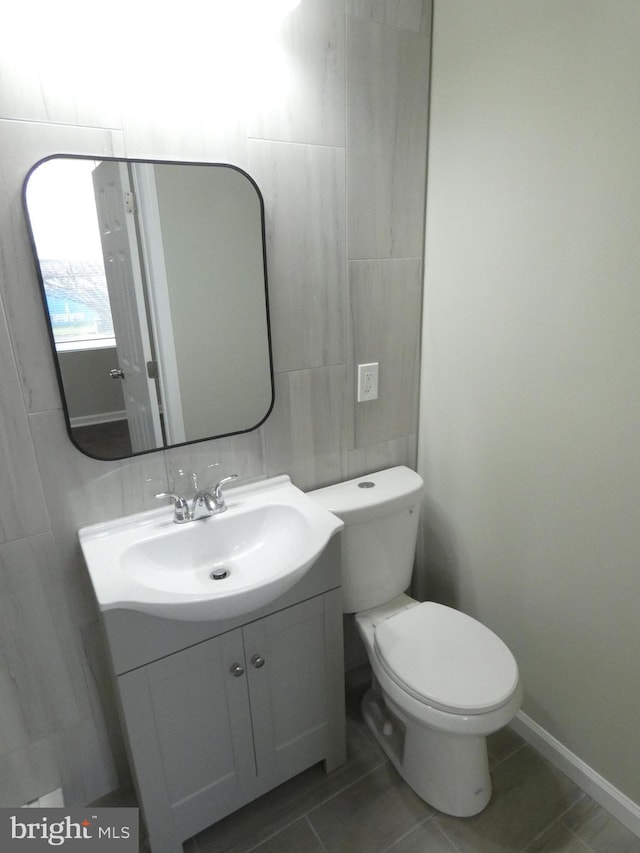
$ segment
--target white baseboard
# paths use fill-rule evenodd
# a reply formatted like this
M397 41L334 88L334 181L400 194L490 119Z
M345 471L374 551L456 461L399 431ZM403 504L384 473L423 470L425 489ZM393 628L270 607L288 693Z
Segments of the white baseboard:
M119 421L127 419L126 410L110 412L70 418L70 424L72 428L80 428L86 426L91 426Z
M511 728L586 792L594 800L636 835L640 837L640 806L616 788L533 720L520 710L511 724Z

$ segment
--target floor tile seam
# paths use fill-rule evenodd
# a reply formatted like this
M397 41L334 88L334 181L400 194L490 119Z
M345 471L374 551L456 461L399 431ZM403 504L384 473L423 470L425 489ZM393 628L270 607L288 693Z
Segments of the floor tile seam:
M432 813L427 815L404 833L399 836L389 845L381 850L380 853L386 853L393 850L393 848L418 829L430 821L435 823L434 819L435 815ZM438 827L439 831L440 827Z
M461 849L449 835L446 830L442 825L439 820L439 815L437 812L432 815L432 818L435 824L444 837L452 847L456 851L461 851ZM447 816L443 815L445 817Z
M567 830L573 831L571 827L565 820L565 819L569 812L573 810L578 804L583 802L587 798L587 794L581 788L581 796L577 798L577 800L569 805L567 807L558 817L558 819Z
M338 796L342 794L354 785L358 783L385 764L385 761L381 760L375 767L359 776L310 808L294 816L286 823L281 826L275 831L263 838L258 842L246 848L242 848L242 853L251 853L265 843L275 838L283 832L289 829L296 823L301 820L306 820L316 836L318 835L309 817L313 812L322 807ZM194 840L196 847L195 853L205 853L198 843L194 836Z
M523 742L522 744L515 748L513 752L509 753L507 756L492 763L490 768L491 772L505 764L519 754L522 750L528 746L527 742Z
M563 823L559 817L554 820L541 831L528 841L524 848L522 848L521 853L526 853L530 850L532 845L548 832L555 826L559 826L567 831L584 847L585 853L596 853L591 846L590 846L572 830Z
M316 804L305 812L299 816L309 818L313 813L326 805L337 797L343 794L351 788L365 779L374 773L387 763L386 761L381 761L376 766L356 778L348 784L336 791L330 796Z
M321 846L323 851L328 851L317 832L306 814L299 816L277 830L267 837L263 838L257 843L249 847L243 849L242 853L251 853L259 848L263 845L275 839L298 823L304 821L310 829L312 833Z
M263 845L275 839L288 830L300 821L307 820L306 815L301 815L293 819L256 843L248 847L241 847L241 853L251 853L259 848Z
M315 828L307 815L305 815L305 820L310 829L320 845L323 851L327 851L328 853L328 849L323 842L319 834Z
M578 842L584 846L585 852L589 850L589 853L595 853L595 849L590 845L573 830L561 821L560 823Z

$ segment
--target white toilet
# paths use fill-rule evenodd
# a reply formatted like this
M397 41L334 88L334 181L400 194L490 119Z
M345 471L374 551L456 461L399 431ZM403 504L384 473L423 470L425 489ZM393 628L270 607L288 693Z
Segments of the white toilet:
M342 534L342 577L344 612L353 613L373 671L372 686L362 701L362 713L371 731L400 774L418 795L438 810L454 816L470 816L481 811L489 802L491 791L485 737L508 723L518 710L523 696L517 664L510 650L494 633L470 616L433 602L420 603L406 595L413 568L423 482L418 474L402 465L314 491L308 494L339 517L346 524Z

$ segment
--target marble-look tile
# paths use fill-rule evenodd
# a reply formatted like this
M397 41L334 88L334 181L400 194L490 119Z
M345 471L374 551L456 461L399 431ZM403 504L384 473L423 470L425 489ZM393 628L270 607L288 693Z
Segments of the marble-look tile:
M389 845L414 828L432 813L432 809L407 786L390 764L385 764L365 777L312 812L307 816L327 851L342 851L370 853L387 849Z
M120 461L106 462L95 460L85 456L69 441L61 411L53 411L31 414L29 420L52 529L55 537L62 582L74 623L78 626L92 622L96 617L96 609L91 588L81 554L77 533L80 527L156 507L158 503L153 495L168 489L164 456L162 452L147 454Z
M108 741L105 733L92 718L87 718L59 732L55 739L55 745L65 803L69 807L82 806L101 797L118 787L118 781Z
M617 853L640 853L640 839L587 795L561 816L561 823L581 839L589 849L597 853L606 853L611 850Z
M81 610L74 607L76 582L67 564L60 559L58 546L52 534L46 533L32 539L13 544L25 548L29 547L34 556L33 582L37 584L38 594L33 596L34 603L39 603L45 612L41 617L43 626L54 626L56 645L51 644L51 649L64 664L67 680L68 699L77 703L77 713L73 716L78 718L90 716L94 712L99 716L92 694L92 684L87 675L88 667L77 624L82 624L82 619L76 620L76 613L90 611L93 616L95 611L92 594L90 604ZM36 649L30 646L35 658L31 666L37 669L39 656ZM20 550L22 571L28 563ZM13 749L19 745L19 741L13 741ZM20 643L19 650L24 644Z
M439 813L434 818L446 835L462 853L502 853L506 850L520 851L582 797L582 793L575 784L529 747L525 746L507 761L497 767L492 773L493 795L488 807L477 816L461 820Z
M30 414L29 420L45 495L54 534L73 532L74 536L79 527L153 508L159 504L153 495L167 489L166 467L163 452L145 454L124 460L106 462L93 459L82 454L71 442L67 435L61 411Z
M13 667L5 649L0 646L0 707L2 711L2 726L0 726L0 756L29 744L30 740L29 733L22 709L19 691L13 676Z
M341 363L345 360L346 313L345 196L344 150L335 148L251 141L249 149L250 169L264 196L266 217L270 312L273 341L274 371L281 372Z
M14 684L24 723L31 740L36 740L77 722L80 714L67 659L61 644L49 602L46 578L54 544L51 535L46 535L10 542L0 546L0 644Z
M263 437L260 429L248 433L202 442L187 446L174 448L165 451L169 490L189 496L194 493L192 474L196 475L199 488L211 487L224 477L238 473L238 483L265 476Z
M312 767L229 816L195 837L199 853L244 853L267 840L321 804L327 801L384 763L367 733L351 721L347 721L347 763L329 774L325 774L322 763Z
M248 157L244 109L244 103L240 102L217 104L216 94L207 90L203 84L210 78L205 75L193 79L200 82L200 88L189 83L186 87L174 92L172 98L166 99L160 106L147 99L147 90L140 89L129 93L123 113L122 125L127 157L149 159L161 159L196 162L214 162L231 163L246 170Z
M351 17L374 21L378 23L428 35L430 31L432 11L432 0L346 0L346 11Z
M0 299L0 366L3 372L3 377L0 383L0 481L2 485L0 492L0 543L40 533L50 528L32 440L29 432L28 421L9 338L9 333Z
M33 255L31 250L21 197L23 182L30 168L45 156L62 152L116 156L122 154L120 135L114 131L25 122L0 121L0 136L2 140L0 163L0 291L5 308L26 406L29 412L60 408L61 404Z
M101 623L99 619L82 627L80 631L83 653L83 671L89 696L91 717L95 720L96 727L103 731L109 744L115 771L121 787L130 782L130 771L117 706L117 702L108 653L104 640L104 635Z
M265 28L255 55L255 92L248 104L248 135L255 138L341 147L345 146L345 33L344 0L306 0L293 12L283 17L276 27Z
M417 435L414 434L349 451L348 458L348 477L352 478L399 465L405 465L415 470L417 454Z
M424 203L426 171L429 60L429 40L427 36L356 19L348 19L347 132L348 250L350 259L420 257L423 253L424 229Z
M355 447L360 448L417 433L420 323L422 284L422 261L409 260L361 261L349 263L350 317L353 354L352 365L374 362L379 362L378 399L355 404Z
M151 35L134 45L135 60L127 70L127 78L121 87L119 100L121 111L120 123L126 142L127 155L131 157L170 159L212 162L230 162L245 168L247 160L246 99L254 81L251 72L253 56L249 34L250 20L233 20L233 6L242 4L199 4L174 15L156 15L141 24L146 30L151 22Z
M19 807L61 786L61 778L56 751L57 733L46 738L39 739L5 754L0 754L0 807Z
M264 426L266 457L269 476L287 472L298 487L304 490L315 488L343 479L346 472L346 458L344 450L344 414L345 365L298 371L276 375L276 400L273 412Z
M25 20L23 29L15 33L10 45L3 40L0 67L0 118L36 122L47 122L80 126L99 126L117 128L120 121L119 94L109 76L113 69L113 61L106 63L95 52L95 28L82 53L82 60L78 56L78 34L75 28L68 25L59 7L49 7L57 17L67 36L74 35L76 43L63 45L63 37L53 37L53 31L40 21ZM15 15L21 10L32 16L34 7L26 3L13 5L10 12ZM48 7L42 5L39 12Z

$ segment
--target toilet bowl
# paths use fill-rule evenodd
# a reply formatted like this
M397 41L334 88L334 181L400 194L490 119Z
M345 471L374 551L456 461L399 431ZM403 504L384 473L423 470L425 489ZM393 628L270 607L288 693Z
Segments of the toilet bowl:
M438 810L456 816L470 816L484 809L492 796L485 737L508 723L521 705L522 691L517 664L508 647L489 628L459 611L434 602L418 602L405 594L412 572L423 483L419 475L402 465L312 492L310 496L344 520L341 542L344 612L353 614L372 669L372 685L362 700L362 714L369 728L402 777L422 798Z
M476 620L450 608L431 602L419 603L402 594L386 607L356 614L356 622L371 664L374 682L363 701L363 716L374 735L400 774L422 798L440 811L457 816L471 816L485 808L492 796L485 737L508 724L520 707L522 694L517 665L507 646L492 632Z

